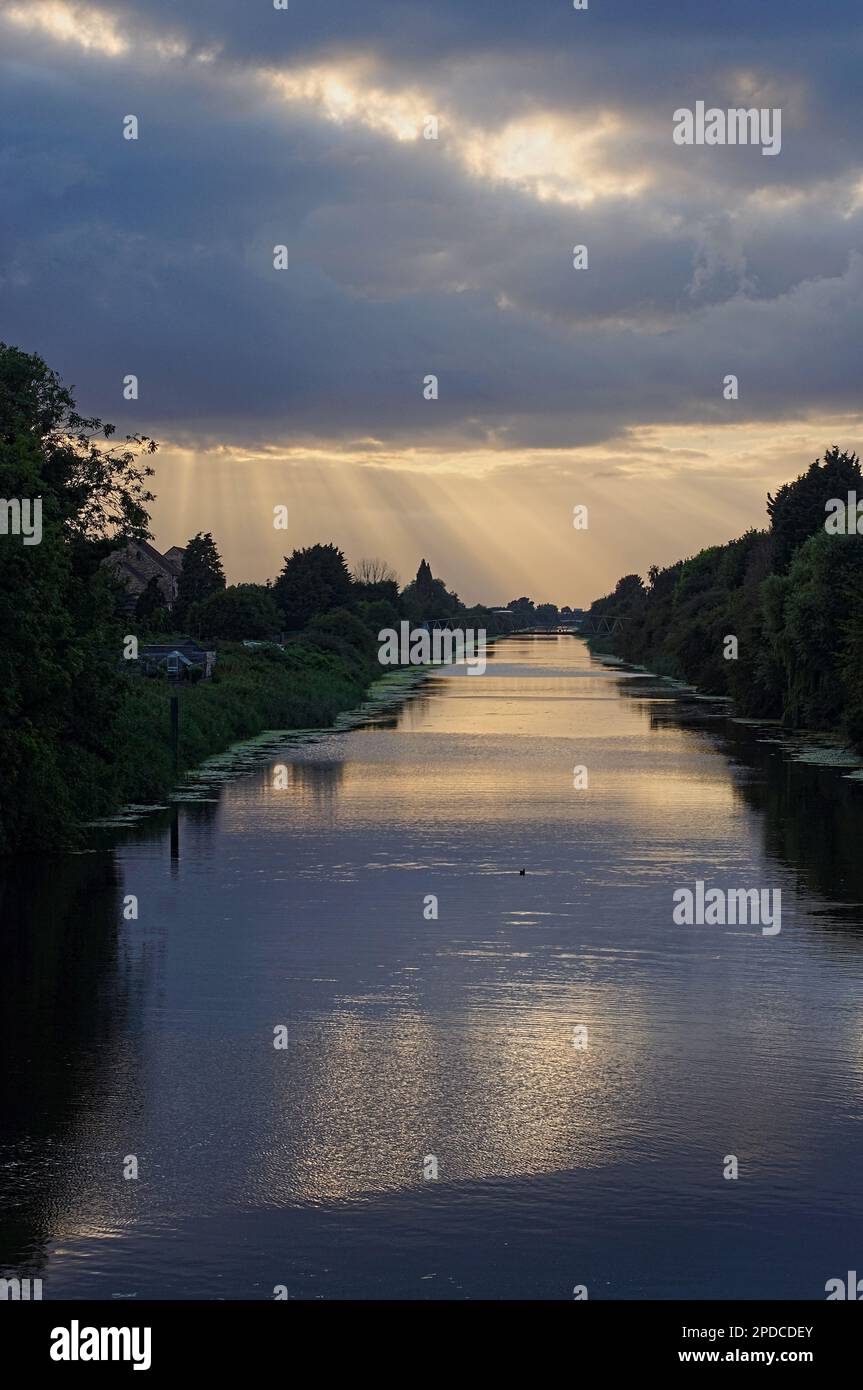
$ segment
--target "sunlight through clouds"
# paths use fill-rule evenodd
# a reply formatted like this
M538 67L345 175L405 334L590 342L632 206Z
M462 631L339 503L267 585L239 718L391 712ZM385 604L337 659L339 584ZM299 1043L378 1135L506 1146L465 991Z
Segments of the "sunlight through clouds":
M51 39L64 43L74 43L86 50L92 50L111 57L121 57L130 51L130 44L117 31L116 23L110 15L94 7L67 3L63 0L27 0L27 3L13 3L3 10L2 17L9 22L22 28L41 31Z
M543 201L556 199L566 203L587 204L601 197L632 197L649 187L650 176L644 169L635 175L620 169L609 159L607 145L612 138L620 139L624 121L609 114L600 115L585 129L581 121L541 112L520 120L509 123L499 132L473 132L457 143L465 166L474 177L508 182Z
M856 367L863 279L859 250L863 192L857 143L840 135L803 150L801 131L823 111L828 49L806 73L790 70L788 52L754 43L721 57L715 99L784 106L789 116L781 161L752 159L748 151L677 150L671 138L673 108L696 95L698 43L684 32L672 50L644 34L638 64L622 74L613 45L561 44L516 6L497 10L493 25L444 2L431 16L407 6L396 27L354 28L362 3L276 13L267 5L175 5L166 0L11 0L0 8L10 140L0 175L15 220L3 248L4 332L53 356L105 418L116 418L116 356L135 324L129 367L144 383L139 416L124 418L165 443L157 459L160 527L197 526L196 507L212 506L229 565L251 579L260 568L254 532L271 490L300 489L305 540L317 540L350 503L345 545L366 551L381 506L403 567L430 526L442 540L441 571L474 598L496 590L517 552L526 570L548 563L555 582L587 598L614 579L629 556L613 528L600 544L580 538L592 579L571 573L571 535L544 542L587 491L605 496L621 531L641 530L647 562L678 553L677 508L700 536L720 539L762 519L764 494L836 439L850 447L859 434ZM58 96L45 115L28 108L16 85L29 68ZM492 494L496 499L482 568L465 551ZM142 115L142 139L126 145L119 122L127 110ZM274 281L273 247L290 243L290 272ZM81 365L76 324L83 304L92 348ZM724 373L740 377L740 400L723 400ZM439 375L440 399L423 400L426 373ZM466 26L469 42L450 48L450 27ZM572 257L582 242L591 255L582 271ZM423 139L434 116L438 139ZM46 195L60 215L45 218Z
M418 139L423 121L431 109L429 102L421 93L410 90L387 90L373 86L361 65L340 67L319 67L267 76L278 96L288 104L297 104L316 110L323 118L336 124L359 123L399 141L409 141Z
M250 75L288 107L301 109L337 126L361 126L401 143L419 140L428 117L437 115L443 126L441 137L448 151L473 179L505 183L538 200L586 205L602 197L634 197L650 186L649 172L624 170L609 155L609 146L625 134L623 118L610 112L592 113L588 120L540 110L508 123L498 130L483 129L470 122L430 91L383 83L375 74L373 62L366 60L280 70L257 66ZM152 35L132 42L119 34L116 22L106 11L61 0L44 0L38 3L9 5L2 15L13 24L115 59L144 54L167 63L186 58L189 46L179 37ZM220 53L216 47L196 54L197 63L212 68ZM225 79L249 78L226 66Z

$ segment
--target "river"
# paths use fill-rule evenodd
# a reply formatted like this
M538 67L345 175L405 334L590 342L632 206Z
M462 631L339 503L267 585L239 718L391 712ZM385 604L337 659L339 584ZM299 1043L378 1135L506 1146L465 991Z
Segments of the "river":
M42 1277L46 1298L271 1299L278 1286L291 1298L520 1299L625 1298L824 1298L825 1281L862 1267L860 1157L863 1134L863 788L837 768L798 762L774 730L731 723L721 707L592 657L582 641L566 635L499 642L484 676L437 672L397 709L350 731L295 743L203 800L123 831L86 853L7 865L2 886L2 1128L0 1132L0 1267ZM782 927L675 925L672 893L695 884L780 889Z

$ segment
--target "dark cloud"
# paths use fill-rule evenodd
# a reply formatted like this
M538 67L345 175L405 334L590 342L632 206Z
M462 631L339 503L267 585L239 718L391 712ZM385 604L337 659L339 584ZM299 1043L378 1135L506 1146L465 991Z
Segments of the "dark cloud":
M148 28L190 36L203 50L217 42L236 55L256 60L274 56L290 59L296 52L366 45L381 53L424 62L435 56L495 51L594 45L619 50L632 49L637 42L663 44L689 39L693 44L726 43L741 49L779 45L790 40L816 40L827 33L834 39L854 31L858 19L854 0L824 0L816 6L809 0L722 0L712 6L686 0L590 0L588 12L575 13L569 0L455 0L290 0L288 12L274 12L270 0L185 0L181 7L174 0L110 0L104 5L118 16L125 33Z
M863 171L851 128L859 113L859 29L855 7L849 5L624 3L592 0L588 14L573 13L565 3L292 3L287 15L261 4L113 0L118 35L136 43L131 54L114 59L7 25L0 116L6 136L0 156L2 337L40 351L78 385L85 408L175 438L228 441L381 439L395 443L541 448L593 444L635 424L762 419L858 408L861 353ZM291 68L361 52L374 59L377 83L427 86L450 116L441 142L400 142L355 122L338 125L307 106L279 104L258 76L261 69ZM585 184L648 176L638 195L606 191L582 205L537 197L535 185L471 174L462 155L469 133L492 140L505 123L553 110L575 139L607 110L621 118L585 171ZM752 72L771 102L788 102L781 157L769 160L753 149L679 149L669 139L674 107L731 92L731 74ZM193 45L184 59L160 58L143 40L174 33ZM120 382L128 371L141 378L140 402L123 403ZM119 124L128 111L141 117L140 141L122 141ZM722 401L721 378L732 371L741 377L741 401ZM572 270L572 246L589 244L590 271ZM290 245L291 270L273 271L272 247ZM440 401L423 401L422 378L440 376Z

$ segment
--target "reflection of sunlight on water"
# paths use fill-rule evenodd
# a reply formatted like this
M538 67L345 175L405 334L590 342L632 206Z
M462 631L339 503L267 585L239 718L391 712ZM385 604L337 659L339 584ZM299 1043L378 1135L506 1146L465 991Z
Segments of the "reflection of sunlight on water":
M396 717L280 750L290 774L279 789L265 765L223 788L219 806L182 807L178 857L172 862L167 829L124 835L102 887L96 857L70 858L49 883L21 887L27 918L0 985L10 1029L0 1042L41 1063L32 1095L8 1084L5 1108L17 1148L10 1230L19 1248L53 1253L52 1271L76 1297L123 1267L115 1287L158 1293L167 1277L184 1297L199 1278L217 1295L237 1296L230 1273L245 1262L279 1266L305 1220L307 1267L340 1272L360 1297L384 1282L402 1296L403 1276L381 1255L402 1212L405 1253L445 1239L454 1264L474 1258L484 1211L492 1242L482 1247L474 1291L493 1298L500 1288L498 1233L529 1232L514 1279L542 1283L551 1244L563 1269L577 1240L595 1265L617 1221L610 1280L653 1239L658 1195L668 1221L682 1220L685 1251L709 1251L712 1267L697 1287L710 1298L726 1294L753 1201L763 1223L751 1236L773 1250L789 1231L788 1203L811 1235L817 1211L855 1214L863 1060L859 1007L859 816L844 785L811 768L754 761L780 755L759 746L728 766L729 738L689 727L664 693L602 670L577 640L499 647L492 678L433 677ZM670 889L698 878L782 884L783 934L774 942L745 931L672 928ZM717 1160L740 1152L748 1181L721 1189L737 1227L716 1229ZM670 1252L662 1272L644 1275L643 1293L659 1297L691 1275ZM794 1297L809 1296L797 1253L783 1263ZM363 1224L367 1264L344 1249L352 1221ZM122 920L120 894L139 894L141 920ZM125 1153L142 1158L142 1181L121 1180ZM37 960L28 945L34 919L47 922ZM422 1181L424 1155L438 1157L439 1182ZM273 1050L273 1024L287 1023L288 1051ZM725 1232L725 1271L713 1269L712 1251ZM573 787L573 765L589 767L589 789ZM574 1025L589 1026L587 1050L572 1047ZM423 899L437 894L440 917L424 921ZM764 1295L748 1265L747 1295Z
M592 991L590 1016L600 1018L585 1052L572 1046L573 1023L586 1021L578 1012L567 1018L560 997L509 1015L487 1009L438 1019L415 1013L382 1020L344 1012L320 1025L313 1048L301 1051L303 1107L296 1107L297 1075L277 1071L269 1131L264 1139L265 1165L254 1179L255 1196L262 1201L328 1200L421 1185L421 1163L426 1152L438 1156L441 1180L457 1181L591 1168L615 1161L650 1088L650 1054L647 1045L647 1011L637 994ZM619 1030L611 1020L626 1003Z

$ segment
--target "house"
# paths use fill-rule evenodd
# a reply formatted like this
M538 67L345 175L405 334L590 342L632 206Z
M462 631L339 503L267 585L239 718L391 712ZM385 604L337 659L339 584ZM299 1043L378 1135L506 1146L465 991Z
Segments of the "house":
M216 651L203 648L196 642L186 639L174 643L141 645L138 656L141 668L146 675L166 674L170 680L177 681L185 679L208 679L212 676L216 661Z
M134 540L121 550L115 552L106 559L105 563L123 584L127 592L127 601L124 606L131 610L151 579L155 577L165 605L168 609L172 607L177 595L178 584L185 552L183 548L174 546L163 555L150 542Z

